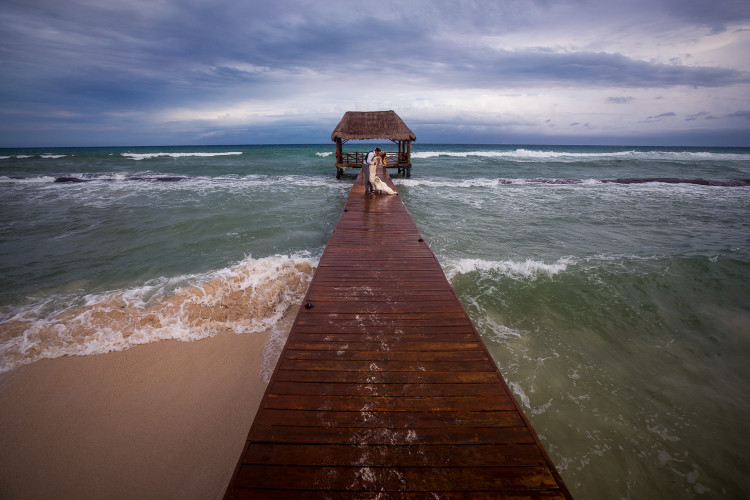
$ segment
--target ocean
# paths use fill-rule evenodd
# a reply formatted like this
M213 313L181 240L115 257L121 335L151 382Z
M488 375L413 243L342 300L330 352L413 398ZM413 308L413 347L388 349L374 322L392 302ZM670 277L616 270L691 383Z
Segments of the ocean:
M501 145L414 145L410 180L391 173L404 201L575 498L746 498L750 493L748 446L750 427L750 149ZM332 144L321 145L4 149L0 158L0 373L45 358L102 353L169 339L192 341L222 333L244 334L272 329L264 373L270 375L285 332L273 330L280 319L299 305L341 211L358 170L336 181ZM372 144L348 143L344 151L367 151Z

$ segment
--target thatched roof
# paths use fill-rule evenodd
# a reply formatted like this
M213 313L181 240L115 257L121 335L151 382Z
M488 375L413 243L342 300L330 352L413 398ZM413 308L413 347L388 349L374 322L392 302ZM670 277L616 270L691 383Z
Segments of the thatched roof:
M338 137L344 140L388 139L398 141L415 141L416 137L397 114L391 110L386 111L362 112L347 111L331 135L331 140L335 141Z

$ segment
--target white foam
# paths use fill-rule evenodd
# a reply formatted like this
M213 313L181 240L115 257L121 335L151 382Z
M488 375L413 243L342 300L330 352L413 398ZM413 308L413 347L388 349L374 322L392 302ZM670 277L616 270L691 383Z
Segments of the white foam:
M475 157L482 158L499 158L514 161L574 161L587 160L599 158L604 159L625 159L687 161L721 160L740 161L750 161L750 154L705 152L675 151L640 151L632 150L608 152L580 152L531 150L523 148L509 150L478 150L461 152L449 151L413 151L411 155L414 158L452 157L457 158Z
M351 184L343 182L330 182L330 176L321 175L312 177L290 175L280 177L259 175L212 177L207 176L191 177L175 176L181 179L177 182L159 182L158 178L165 175L152 172L142 172L137 176L140 180L131 180L129 176L117 173L83 177L90 182L76 183L55 183L56 177L33 177L20 179L0 176L0 185L30 190L25 196L56 196L62 201L72 200L79 204L98 209L113 206L123 202L143 202L138 197L170 196L176 194L189 196L193 194L204 196L216 193L246 195L253 193L268 193L273 196L282 195L298 196L301 191L313 191L338 195L343 195L351 189ZM75 178L84 176L74 173ZM50 199L45 199L44 203L48 203Z
M157 279L138 287L100 294L84 295L77 300L66 297L49 297L0 317L0 373L43 358L55 358L67 355L89 355L124 350L136 345L170 339L192 341L222 333L250 333L264 331L274 327L288 311L302 300L317 263L308 253L289 256L274 256L256 259L249 257L236 265L212 273Z
M504 158L512 160L517 160L532 159L536 161L547 159L553 159L557 160L562 159L603 158L610 157L614 158L631 157L638 154L634 151L629 151L606 153L600 152L584 153L580 153L557 151L545 151L521 149L513 150L498 150L457 152L447 151L434 151L412 152L412 158L429 158L442 156L463 158L472 157L497 158Z
M443 266L446 274L449 280L453 280L458 274L466 274L477 271L482 272L496 272L515 279L521 279L536 278L540 276L545 276L550 277L566 270L569 264L570 265L576 262L572 257L564 257L557 260L555 263L549 264L531 259L523 261L506 260L500 261L491 261L480 259L466 259L450 260Z
M48 159L56 159L68 156L69 155L59 154L60 155L52 154L43 154L42 153L41 158Z
M331 152L317 152L316 155L320 157L327 157L331 155L333 153Z
M657 435L664 441L675 442L680 441L680 438L671 434L669 430L664 427L646 425L647 430Z
M154 153L123 153L121 155L138 161L163 156L176 158L185 157L210 157L217 156L238 155L242 155L242 152L158 152Z
M417 186L435 188L495 188L499 186L539 185L540 184L554 186L584 185L589 186L604 184L601 180L593 179L550 178L476 178L457 180L443 178L421 179L403 179L395 178L394 182L399 185L410 186Z
M536 408L531 410L532 415L537 415L545 413L552 405L553 403L553 399L550 399L547 403Z
M419 186L435 188L443 188L447 187L454 188L495 187L503 183L510 183L515 181L502 182L505 180L500 179L476 178L460 180L456 180L445 178L419 179L410 178L412 179L395 178L393 181L399 185L410 186Z
M5 176L0 176L0 182L19 183L28 183L32 184L37 183L50 183L55 181L55 177L48 176L44 176L23 178L13 178Z
M516 395L520 399L523 406L528 409L531 409L530 401L528 397L522 387L516 382L509 381L508 384L509 386Z
M477 328L484 337L486 335L493 340L501 343L509 340L521 338L522 336L521 332L508 327L503 324L478 303L475 298L464 297L462 300L467 300L478 310L485 311L481 314L476 315L475 322Z
M581 184L588 186L599 185L603 184L601 180L592 178L587 178L589 179L582 179Z

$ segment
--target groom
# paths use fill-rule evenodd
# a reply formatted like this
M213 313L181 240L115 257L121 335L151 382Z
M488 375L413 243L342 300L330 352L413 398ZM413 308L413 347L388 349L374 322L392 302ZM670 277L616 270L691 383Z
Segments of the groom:
M365 175L366 179L365 183L366 189L366 193L373 193L374 191L370 174L370 166L375 164L375 157L380 154L381 150L377 146L374 150L369 152L365 157L362 167L365 171Z

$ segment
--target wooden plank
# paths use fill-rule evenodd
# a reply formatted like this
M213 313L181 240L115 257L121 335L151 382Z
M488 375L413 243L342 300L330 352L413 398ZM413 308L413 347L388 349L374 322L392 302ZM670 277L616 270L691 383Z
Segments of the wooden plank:
M331 382L326 383L316 382L303 383L298 381L290 382L286 381L282 382L275 381L269 392L275 394L341 396L347 395L352 396L363 394L375 396L421 396L425 397L446 396L466 396L505 395L505 391L496 384L473 384L465 383L443 384L366 384Z
M406 294L422 294L434 292L447 292L452 294L453 290L447 282L433 282L429 283L417 282L403 282L396 284L390 281L355 281L349 284L343 283L335 279L330 282L314 279L309 286L309 292L316 292L320 289L330 293L370 293L393 294L399 293Z
M256 500L303 500L324 498L328 500L352 500L352 491L336 491L326 490L323 495L319 490L307 490L247 489L237 487L230 492L227 498L235 500L251 499ZM387 498L397 500L425 500L438 498L442 500L496 500L499 496L496 491L477 491L465 492L432 490L428 492L387 492ZM560 490L534 490L512 491L502 491L501 498L505 500L555 500L566 499L565 495ZM385 498L385 493L377 490L369 490L354 498Z
M448 351L452 352L470 350L484 351L480 342L438 341L427 340L420 342L406 342L401 340L388 342L336 341L328 340L324 341L296 340L297 336L295 336L295 341L290 339L287 343L288 350L325 350L338 351L342 350L361 351L371 351L379 348L388 351Z
M357 254L362 251L352 247L340 248L338 254L348 254L348 257L323 254L323 258L327 258L341 265L331 266L322 266L322 271L334 271L346 269L343 264L347 264L350 270L365 271L389 270L393 273L403 272L415 264L415 272L424 271L443 271L439 264L427 265L428 252L421 252L417 253L410 251L399 252L397 259L381 260L380 254L388 250L388 246ZM395 279L399 277L394 274L390 278Z
M571 498L564 483L510 391L436 259L398 196L366 196L360 173L318 266L283 350L258 411L225 498L526 498ZM388 174L381 171L380 176L390 183Z
M348 280L355 283L371 281L379 281L388 280L390 284L395 285L402 282L418 282L429 283L436 282L443 283L445 279L443 275L437 275L434 270L416 270L402 271L397 274L391 271L383 269L369 269L345 271L329 268L319 268L316 272L316 280L321 281L332 280L340 283Z
M497 373L490 371L449 371L445 372L433 371L384 371L376 372L367 370L361 371L331 371L315 369L305 370L289 370L280 365L273 380L283 381L306 382L333 382L356 383L498 383Z
M475 409L479 405L487 411L513 410L514 406L507 395L457 396L437 396L419 397L407 396L399 397L379 396L368 394L366 390L360 395L355 396L278 394L268 393L263 404L263 408L308 410L331 411L469 411Z
M343 329L336 331L331 327L331 331L317 332L299 332L289 335L288 340L293 341L334 342L373 342L382 343L387 346L396 343L408 350L408 345L414 345L416 349L421 349L420 344L425 343L441 342L450 343L476 340L473 336L459 329L451 329L437 333L419 332L399 333L397 338L390 336L387 331L372 332Z
M459 467L450 468L366 467L325 467L291 466L243 465L236 479L238 487L259 488L306 489L360 491L461 491L496 491L526 489L536 490L556 488L557 484L547 467L485 467L481 468Z
M394 315L398 314L400 318L405 314L406 306L402 303L391 303L387 301L326 301L316 300L308 296L308 303L313 304L315 309L314 314L345 314L350 312L356 310L358 315L367 314L373 314L382 315L387 314ZM415 306L420 313L432 317L463 313L463 307L454 301L450 302L430 302L416 302Z
M446 362L408 361L389 361L385 360L377 361L317 360L296 360L283 357L279 366L283 370L301 370L334 371L349 372L353 371L370 372L448 372L452 371L461 372L495 372L495 365L487 360Z
M534 444L534 440L527 427L458 428L454 429L436 428L410 429L367 427L338 428L326 427L256 426L251 433L251 442L299 444L316 444L321 445L334 444L377 445L413 444L426 445L444 444L449 445L493 444L497 445L520 444ZM320 418L324 420L327 412L321 412Z
M318 466L345 466L353 464L371 467L442 467L543 466L544 460L537 447L532 445L428 445L417 446L403 445L310 445L271 443L252 443L245 457L244 464L264 464Z
M470 320L466 317L460 317L446 313L436 312L432 314L418 313L397 313L379 314L363 312L359 314L355 313L327 313L315 314L311 313L297 317L296 325L311 325L324 328L336 326L340 328L350 326L363 327L368 329L382 327L416 327L421 326L425 327L448 326L471 326Z
M402 342L402 341L426 339L431 340L449 340L453 341L462 340L477 340L476 334L472 333L470 326L465 324L453 325L419 325L407 324L395 326L391 325L378 325L366 328L361 325L332 323L327 325L305 325L297 323L290 333L289 338L299 335L311 335L316 334L321 338L325 336L355 334L361 336L363 341L370 338L380 342L386 340ZM351 336L347 340L356 340ZM333 340L333 338L327 338L324 340Z
M288 341L300 341L320 343L352 343L356 342L367 343L380 343L386 346L394 346L399 348L394 350L422 349L421 344L441 343L446 344L460 344L474 339L471 335L455 329L453 333L447 332L431 334L425 333L401 333L396 340L384 332L372 333L357 331L324 332L316 333L310 332L289 334Z
M332 427L341 429L370 428L423 429L428 428L447 429L470 428L478 427L482 428L523 427L523 421L515 410L507 411L466 411L444 412L361 412L309 411L266 409L256 417L257 426L278 427Z
M333 292L329 291L324 293L314 291L307 294L307 302L319 305L324 302L330 302L339 303L343 301L351 303L375 304L382 303L392 307L399 307L401 311L406 307L418 307L422 305L429 307L440 306L449 306L455 303L455 297L447 291L427 291L420 293L409 294L396 290L389 292L383 291L375 292L371 290L359 290L356 292Z
M383 350L319 350L313 351L288 349L285 358L297 360L336 360L377 361L381 360L388 361L469 361L484 360L489 361L487 354L483 351L418 351L414 350L404 351L391 351L383 346Z
M320 276L333 273L337 276L347 276L351 273L357 273L365 277L371 272L378 272L382 274L389 273L406 273L402 275L408 277L430 274L434 276L438 270L442 274L442 269L435 262L424 259L418 259L395 261L383 261L376 258L372 259L353 260L350 264L344 265L340 262L336 265L322 266L318 267ZM378 269L371 269L376 266ZM408 267L408 271L404 270Z

